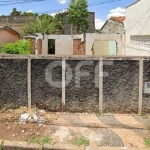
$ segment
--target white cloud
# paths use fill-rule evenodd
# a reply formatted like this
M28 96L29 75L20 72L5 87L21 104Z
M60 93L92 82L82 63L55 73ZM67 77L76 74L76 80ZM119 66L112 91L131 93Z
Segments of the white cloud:
M95 19L95 28L97 29L101 29L101 28L104 24L105 22L103 20L99 19Z
M25 11L28 13L32 12L32 10L27 10L29 11Z
M119 7L118 7L115 9L110 10L110 14L106 17L109 18L112 16L125 16L126 10L126 9Z
M62 11L51 13L50 15L54 17L56 14L57 13L62 13L68 11L65 9L60 10Z
M64 4L68 1L66 0L57 0L57 2L59 2L60 4Z

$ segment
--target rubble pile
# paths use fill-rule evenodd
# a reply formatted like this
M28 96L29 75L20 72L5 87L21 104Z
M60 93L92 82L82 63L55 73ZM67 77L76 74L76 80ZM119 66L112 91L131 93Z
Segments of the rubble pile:
M19 121L20 124L25 124L27 122L36 122L40 124L41 123L45 122L46 121L46 117L45 114L46 114L44 110L37 110L36 112L32 112L32 111L24 113L22 113L20 118Z

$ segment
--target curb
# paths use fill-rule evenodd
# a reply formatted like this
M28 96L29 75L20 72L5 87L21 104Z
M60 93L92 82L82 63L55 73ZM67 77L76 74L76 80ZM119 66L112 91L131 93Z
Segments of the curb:
M86 147L82 146L80 147L70 144L61 144L49 145L45 144L45 145L42 149L39 145L35 144L30 144L26 142L22 141L12 141L4 140L3 146L2 144L2 150L149 150L149 148L132 148L132 149L125 147L89 147L91 146ZM1 143L3 140L0 140L0 145Z

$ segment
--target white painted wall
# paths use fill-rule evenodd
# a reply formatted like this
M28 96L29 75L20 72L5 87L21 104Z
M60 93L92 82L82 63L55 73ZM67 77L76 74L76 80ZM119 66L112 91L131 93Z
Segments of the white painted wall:
M150 51L142 49L138 48L140 49L131 48L130 41L130 36L133 35L150 35L150 0L139 0L127 7L126 16L125 26L126 30L126 55L145 56L150 56Z
M99 40L106 41L104 40L116 41L117 43L117 55L121 55L120 56L125 54L124 43L124 35L116 34L107 34L91 33L87 33L86 36L86 55L92 55L92 49L91 51L94 42L95 40Z

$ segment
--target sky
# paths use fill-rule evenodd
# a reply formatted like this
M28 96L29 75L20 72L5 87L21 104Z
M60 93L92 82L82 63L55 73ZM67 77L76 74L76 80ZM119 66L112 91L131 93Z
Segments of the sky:
M17 8L18 11L26 12L41 13L48 13L52 15L56 14L55 13L60 11L61 12L67 10L67 9L69 6L71 0L0 0L0 15L9 15L14 7ZM108 19L112 16L125 16L126 11L126 7L136 1L137 0L88 0L88 10L92 12L95 12L95 23L96 29L100 29L107 20Z

